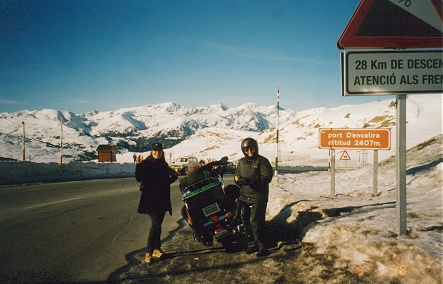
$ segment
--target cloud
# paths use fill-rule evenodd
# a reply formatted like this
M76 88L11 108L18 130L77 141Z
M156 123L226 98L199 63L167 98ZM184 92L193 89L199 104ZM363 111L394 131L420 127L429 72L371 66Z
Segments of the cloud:
M72 104L81 104L79 105L90 104L95 103L94 101L81 99L76 99L78 100L74 100L73 99Z
M15 105L22 104L21 102L13 100L4 99L0 98L0 105Z

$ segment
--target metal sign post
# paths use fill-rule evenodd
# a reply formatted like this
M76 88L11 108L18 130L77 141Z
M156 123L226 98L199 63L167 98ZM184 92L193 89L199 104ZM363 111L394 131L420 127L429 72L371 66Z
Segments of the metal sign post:
M335 197L335 149L331 149L330 151L331 169L331 197Z
M378 195L377 190L378 192L378 150L374 150L373 167L373 196L377 196Z
M396 131L396 177L396 187L397 191L396 198L396 218L398 229L399 235L406 235L407 231L406 201L406 95L396 95L396 126L397 124Z

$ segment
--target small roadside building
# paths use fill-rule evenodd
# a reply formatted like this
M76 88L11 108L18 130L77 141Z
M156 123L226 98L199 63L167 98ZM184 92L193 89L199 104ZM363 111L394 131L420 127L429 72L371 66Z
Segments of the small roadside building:
M116 157L117 149L115 145L99 145L97 149L98 155L98 162L116 162Z

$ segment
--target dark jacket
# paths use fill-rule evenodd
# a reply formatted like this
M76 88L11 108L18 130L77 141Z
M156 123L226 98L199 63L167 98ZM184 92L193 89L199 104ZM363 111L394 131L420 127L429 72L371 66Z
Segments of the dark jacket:
M167 212L172 210L170 196L170 184L174 182L177 178L177 174L166 162L163 157L157 160L150 156L137 165L136 163L136 171L135 176L137 181L141 182L140 186L141 194L138 210L138 213L146 214Z
M235 175L241 176L242 180L236 183L241 186L240 193L240 200L248 203L267 202L269 193L269 183L271 182L273 175L273 169L268 159L260 155L258 155L252 158L244 157L240 159L237 166Z

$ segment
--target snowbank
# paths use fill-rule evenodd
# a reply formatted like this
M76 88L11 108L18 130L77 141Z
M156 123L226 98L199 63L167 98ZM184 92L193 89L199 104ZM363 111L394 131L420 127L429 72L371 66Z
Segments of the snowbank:
M105 178L129 177L134 175L135 169L135 164L123 163L106 163L84 162L72 162L60 165L56 163L37 163L22 161L24 162L0 162L0 171L2 174L0 177L0 185L7 185L34 182L47 182L66 181Z
M296 236L302 241L304 259L329 258L329 265L318 265L312 268L312 276L317 277L326 271L337 269L344 269L355 275L360 279L374 283L391 283L398 280L402 283L442 283L442 231L443 227L442 216L442 134L419 145L408 151L407 192L407 217L408 235L398 236L396 227L395 163L390 158L382 164L379 174L379 196L372 196L372 174L371 167L350 171L341 171L336 174L336 197L330 197L330 172L305 173L279 176L272 184L270 192L270 200L267 219L284 217L286 224L292 224L297 232ZM282 215L282 208L288 212ZM301 222L301 216L306 219Z

